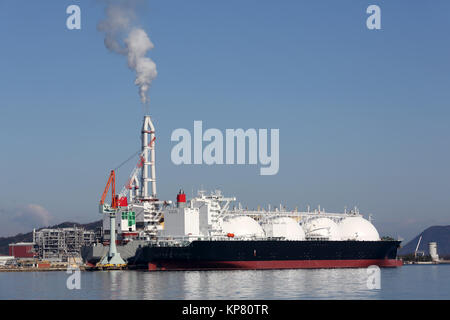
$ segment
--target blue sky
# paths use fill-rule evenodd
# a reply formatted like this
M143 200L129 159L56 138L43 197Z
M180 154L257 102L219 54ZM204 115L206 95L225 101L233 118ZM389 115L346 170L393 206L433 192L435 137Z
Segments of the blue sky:
M436 224L449 224L450 156L450 76L449 1L398 1L148 1L139 13L140 25L146 30L155 46L149 55L157 63L158 75L150 90L151 111L157 130L157 174L160 199L174 199L180 186L189 193L201 187L210 190L220 187L224 194L236 196L245 206L285 204L290 207L321 206L330 212L357 205L363 213L371 213L380 233L409 239L426 227ZM95 27L104 14L102 3L97 1L41 1L5 0L0 2L0 149L0 236L24 232L45 222L57 223L69 220L87 222L100 219L97 207L109 171L138 150L142 112L133 72L129 70L124 57L111 53L104 47L103 36ZM193 130L193 120L202 120L205 128L280 128L280 172L274 176L259 176L259 166L175 166L170 159L172 131L178 128ZM66 7L72 4L80 5L82 13L82 30L66 29ZM381 30L366 29L366 8L372 4L379 5L382 13ZM118 172L121 185L134 165L133 161Z

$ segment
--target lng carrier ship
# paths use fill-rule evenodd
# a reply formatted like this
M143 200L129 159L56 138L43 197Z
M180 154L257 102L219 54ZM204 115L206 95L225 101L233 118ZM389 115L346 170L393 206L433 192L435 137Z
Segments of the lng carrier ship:
M145 116L142 129L142 145L137 166L132 172L126 184L119 194L115 194L115 171L111 173L100 203L100 211L103 215L103 236L102 243L82 248L82 256L87 265L102 267L126 266L151 270L273 269L367 267L374 264L384 268L402 266L402 261L397 259L397 250L401 241L382 240L373 224L355 209L345 213L329 213L319 209L302 212L295 210L290 211L282 207L253 210L243 209L241 205L230 207L237 200L233 197L224 197L219 190L208 194L201 190L196 197L189 200L181 189L178 193L175 203L158 199L156 190L155 143L155 129L150 116ZM110 187L112 191L111 204L104 203Z

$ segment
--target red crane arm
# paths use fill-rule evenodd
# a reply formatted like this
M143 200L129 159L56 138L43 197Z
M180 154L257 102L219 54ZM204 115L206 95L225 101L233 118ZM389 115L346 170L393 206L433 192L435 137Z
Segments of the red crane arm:
M112 196L111 207L113 208L117 208L117 197L115 193L115 172L113 169L111 172L105 188L101 198L100 205L103 205L105 201L110 186L111 186Z

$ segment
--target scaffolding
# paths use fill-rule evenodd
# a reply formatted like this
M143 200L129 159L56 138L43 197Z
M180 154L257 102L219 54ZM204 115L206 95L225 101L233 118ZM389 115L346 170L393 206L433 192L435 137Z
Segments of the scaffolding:
M43 260L67 262L71 258L77 258L81 256L81 247L95 243L96 239L95 231L88 231L82 228L74 227L72 228L44 229L33 232L33 238L35 245L35 250L37 253L39 259Z

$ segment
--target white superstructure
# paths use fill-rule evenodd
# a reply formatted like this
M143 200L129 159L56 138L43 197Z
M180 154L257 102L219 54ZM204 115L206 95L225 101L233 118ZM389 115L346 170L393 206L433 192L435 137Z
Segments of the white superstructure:
M199 209L192 207L180 207L176 208L169 208L164 211L164 229L160 233L161 236L170 238L171 237L178 238L187 237L191 238L195 238L200 236L200 230Z
M156 187L155 146L156 137L155 129L150 116L145 116L141 131L142 141L138 164L131 174L125 186L117 197L118 208L115 225L119 240L157 240L162 239L174 241L191 241L197 239L226 239L230 240L243 239L275 239L292 241L315 240L324 240L338 241L342 240L375 241L380 239L377 231L370 221L363 218L356 208L348 213L329 213L319 207L318 210L303 212L295 210L288 210L284 207L253 210L243 209L240 204L237 208L230 209L230 203L237 200L233 197L224 197L219 190L208 194L204 191L200 191L197 196L187 201L185 193L181 190L177 196L177 203L173 206L171 201L160 201L157 197ZM107 240L110 226L109 215L104 214L104 229Z
M191 204L193 207L198 208L199 212L200 233L205 236L216 236L222 234L222 219L220 219L228 209L230 203L237 199L233 197L227 198L222 196L221 192L217 190L209 195L206 195L206 191L200 190L198 196L191 200Z

